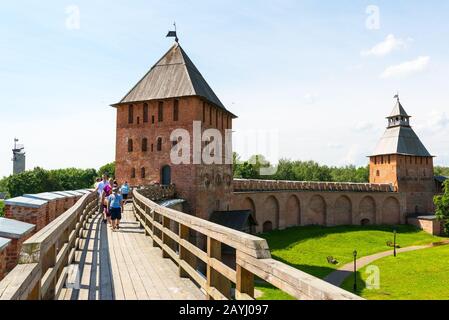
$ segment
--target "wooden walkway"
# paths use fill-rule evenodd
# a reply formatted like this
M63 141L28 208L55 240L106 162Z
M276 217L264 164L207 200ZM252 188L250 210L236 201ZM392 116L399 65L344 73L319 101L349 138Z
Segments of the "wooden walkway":
M189 280L178 277L178 268L171 260L162 258L161 250L152 246L152 239L145 236L143 230L139 226L132 211L132 205L126 205L120 231L112 232L111 228L103 223L99 214L90 219L80 246L83 250L76 253L74 272L70 272L68 282L70 284L75 284L75 288L64 288L58 299L67 300L200 300L205 299L205 294Z

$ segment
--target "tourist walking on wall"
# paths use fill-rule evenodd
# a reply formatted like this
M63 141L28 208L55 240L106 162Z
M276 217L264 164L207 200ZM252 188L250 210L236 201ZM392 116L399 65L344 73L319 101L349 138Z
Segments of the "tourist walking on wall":
M103 222L105 223L110 222L108 223L112 224L110 217L111 217L108 204L108 197L112 194L113 190L113 179L110 179L107 185L104 187L102 196L102 200L104 209L103 216Z
M119 190L118 188L114 188L112 193L108 198L108 207L110 214L112 222L112 230L118 230L120 226L119 226L121 218L122 218L123 204L123 198L121 194L120 195Z
M106 220L107 222L105 212L104 192L105 187L109 185L108 176L105 174L104 173L102 181L97 185L96 190L97 193L99 198L99 213L103 215L103 221L105 224Z
M129 192L130 190L128 182L126 181L121 187L120 191L122 196L124 200L127 200L128 198Z

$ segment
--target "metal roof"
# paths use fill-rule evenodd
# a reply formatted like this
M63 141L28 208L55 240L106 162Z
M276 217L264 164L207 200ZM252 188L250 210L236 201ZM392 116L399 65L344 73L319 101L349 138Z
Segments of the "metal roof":
M80 189L82 190L75 190L75 191L83 194L87 194L91 193L91 191L84 189Z
M0 251L7 247L11 241L12 240L0 237Z
M236 230L242 231L246 227L249 225L259 225L250 210L238 210L236 211L216 211L212 213L209 220L214 223Z
M400 99L398 99L389 117L403 116L404 117L410 117L406 112L399 100Z
M178 43L175 43L169 50L150 70L125 96L121 101L113 106L116 106L120 104L181 97L192 96L198 96L203 98L220 108L230 113L225 107L203 77L199 71Z
M46 200L50 201L64 198L64 196L53 193L47 192L43 193L35 194L25 194L22 196L29 198L42 200Z
M380 155L397 154L417 156L427 157L431 157L431 155L423 144L418 137L411 127L403 126L388 127L383 136L380 140L373 153L372 156Z
M443 176L435 176L435 178L434 176L435 180L441 183L445 183L444 182L449 179L449 177Z
M66 191L58 191L56 192L51 192L57 194L57 195L61 195L65 197L75 197L79 195L77 194L70 193Z
M78 191L65 191L66 193L71 194L77 196L81 196L85 194L85 193Z
M4 218L0 218L0 237L2 237L12 239L18 239L31 232L35 227L35 225L23 222L16 220Z
M170 200L165 200L158 202L159 205L164 207L171 208L176 205L181 204L185 202L187 202L183 199L168 199Z
M6 200L4 202L5 205L13 205L26 207L35 208L39 208L48 203L48 201L39 199L35 199L21 196L22 197L18 197Z

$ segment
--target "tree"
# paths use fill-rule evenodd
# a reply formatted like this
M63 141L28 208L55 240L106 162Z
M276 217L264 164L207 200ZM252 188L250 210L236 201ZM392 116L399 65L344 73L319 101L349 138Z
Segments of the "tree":
M98 175L101 176L104 174L106 174L110 177L115 177L115 162L111 162L101 167L98 171Z
M83 189L92 187L95 178L97 174L95 169L78 169L74 168L53 170L47 170L37 167L32 170L26 171L19 174L13 175L3 179L0 185L9 196L13 197L20 196L24 194L34 194L44 192L71 190Z
M435 176L448 176L449 178L449 167L435 166L434 170Z
M444 191L443 195L435 196L434 199L435 206L436 210L436 214L437 218L439 221L443 221L444 228L444 232L449 235L449 180L444 181Z

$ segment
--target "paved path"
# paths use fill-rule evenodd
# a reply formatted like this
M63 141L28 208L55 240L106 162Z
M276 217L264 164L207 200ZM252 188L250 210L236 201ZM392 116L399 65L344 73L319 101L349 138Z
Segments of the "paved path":
M188 279L178 277L178 267L169 259L162 259L161 249L153 247L151 238L145 236L143 230L139 226L132 211L132 205L126 205L120 231L112 232L111 228L102 223L101 216L97 214L88 220L88 225L80 244L81 250L76 252L75 262L79 271L80 284L79 289L64 288L58 299L71 300L200 300L205 299L205 294Z
M336 286L341 286L345 279L353 273L353 269L354 267L353 262L351 262L334 271L325 278L324 280ZM359 269L364 267L379 259L389 256L393 255L393 250L389 250L391 251L382 252L372 255L364 257L357 259L357 268ZM412 251L420 250L433 247L433 244L428 244L430 245L413 246L402 248L397 249L397 253L402 253Z

